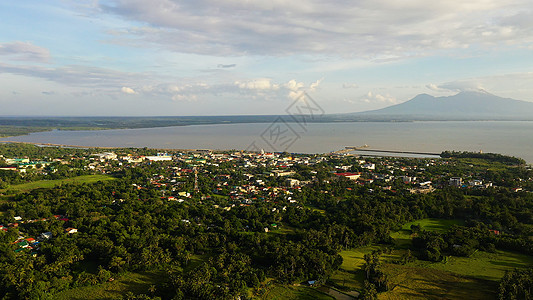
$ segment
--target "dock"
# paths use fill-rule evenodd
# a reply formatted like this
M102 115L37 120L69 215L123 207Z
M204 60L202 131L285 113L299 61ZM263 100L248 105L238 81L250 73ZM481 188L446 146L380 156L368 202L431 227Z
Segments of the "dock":
M412 151L408 151L388 150L368 149L362 149L354 147L355 149L350 150L353 151L365 151L370 152L389 153L407 154L426 155L439 156L442 154L440 153L422 152ZM345 147L348 149L349 149L349 147Z

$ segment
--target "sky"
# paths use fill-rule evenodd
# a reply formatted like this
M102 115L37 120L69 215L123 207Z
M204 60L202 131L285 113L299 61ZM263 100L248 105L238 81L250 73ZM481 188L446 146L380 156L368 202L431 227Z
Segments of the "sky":
M327 113L344 113L377 109L404 102L422 93L438 96L452 95L461 91L482 89L495 95L533 102L533 0L454 0L431 2L424 0L334 0L330 1L310 0L224 0L77 0L0 1L0 115L89 116L172 116L207 115L284 114L287 108L305 92Z

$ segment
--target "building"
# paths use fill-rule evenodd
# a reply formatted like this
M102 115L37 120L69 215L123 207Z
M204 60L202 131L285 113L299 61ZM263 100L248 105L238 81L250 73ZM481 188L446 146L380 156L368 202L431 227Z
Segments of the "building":
M105 153L94 154L92 155L97 157L101 160L112 160L117 159L117 155L115 153L111 152L103 152Z
M145 159L151 161L170 161L172 160L172 156L171 156L166 153L159 153L155 156L146 156Z
M43 240L52 238L53 235L52 232L43 232L45 233L41 233L39 237Z
M12 158L14 159L9 158L5 158L5 163L9 165L13 164L17 164L29 163L30 161L30 159L28 158Z
M450 177L449 184L452 186L457 187L461 187L462 185L462 178L458 177L452 177L451 179Z
M362 173L350 173L346 172L344 173L335 173L336 176L344 177L350 180L356 181L356 180L360 178L361 174Z
M370 170L375 170L375 164L373 163L367 163L362 166L362 167Z
M65 231L67 234L71 234L76 233L79 231L75 228L68 227L70 228L66 228Z
M298 186L300 185L300 181L296 179L291 178L287 178L289 179L286 179L286 182L287 186L291 187Z
M275 176L278 177L294 175L296 173L293 171L277 170L273 170L270 174L271 176Z
M0 167L0 170L7 171L13 171L17 172L18 171L17 167Z

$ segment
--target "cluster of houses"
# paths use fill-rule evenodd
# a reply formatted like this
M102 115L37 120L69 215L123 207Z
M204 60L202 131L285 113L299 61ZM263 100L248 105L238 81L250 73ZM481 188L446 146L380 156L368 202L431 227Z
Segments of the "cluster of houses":
M280 153L234 151L217 152L205 150L171 153L158 153L154 155L121 155L114 152L95 153L87 157L62 159L50 159L50 161L33 161L29 158L10 158L0 157L9 167L0 168L19 171L31 167L40 167L56 162L67 165L74 159L85 160L84 167L98 173L111 173L126 168L133 168L158 162L169 162L160 165L161 173L152 175L144 184L132 184L137 189L156 189L160 191L164 200L180 202L214 199L225 199L213 205L217 208L229 210L236 206L248 206L258 202L284 202L272 209L278 210L286 210L287 204L301 207L298 203L296 194L305 186L322 180L327 183L344 178L358 185L371 185L371 189L378 188L395 192L395 188L401 188L413 193L430 193L436 189L451 186L459 188L487 188L492 186L491 182L465 174L457 174L465 177L450 177L450 174L433 174L425 171L430 168L448 164L448 161L428 159L416 161L393 158L381 158L341 157L329 155L303 155ZM22 233L15 243L17 253L28 249L34 256L39 248L39 243L53 237L52 232L43 232L37 237L25 237ZM0 226L0 230L6 231L21 224L49 220L45 219L25 221L16 216L15 222ZM205 184L209 185L209 190L205 193L200 191L198 180L199 176L203 179L201 188L205 191ZM66 234L75 234L78 229L65 226L64 230ZM69 223L67 217L58 215L53 218ZM318 176L319 169L329 171L326 176ZM274 229L278 226L272 223L265 231ZM308 170L305 177L299 172L303 169ZM123 199L115 199L116 204L120 205ZM190 224L189 220L183 219L184 223Z
M6 166L0 166L0 170L9 171L13 171L17 172L24 173L29 169L39 169L49 165L53 162L49 161L31 161L28 157L18 158L6 158L0 155L0 161L4 160L3 161Z
M21 230L18 230L19 235L17 239L12 243L15 247L14 252L18 253L24 251L28 251L32 256L36 256L38 253L40 243L46 240L53 238L52 232L43 232L35 238L25 236ZM7 231L12 227L16 228L20 228L20 225L38 222L46 222L50 220L46 218L36 219L23 220L23 218L19 216L14 217L15 222L10 223L6 226L0 224L0 230ZM68 224L69 219L62 215L53 215L53 219L62 221ZM73 234L78 232L77 228L70 227L66 227L63 231L67 234Z

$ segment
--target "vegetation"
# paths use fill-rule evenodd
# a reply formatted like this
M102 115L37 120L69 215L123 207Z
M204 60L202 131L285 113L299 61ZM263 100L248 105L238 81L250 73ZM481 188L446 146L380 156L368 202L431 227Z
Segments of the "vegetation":
M360 171L356 159L348 157L306 157L284 153L275 159L230 152L205 155L198 153L171 153L173 161L150 161L137 158L155 152L150 149L122 149L118 159L100 159L89 149L40 148L27 145L0 145L3 158L26 157L43 163L24 172L2 171L0 177L3 187L13 191L8 201L0 202L0 299L123 298L130 299L277 299L328 299L332 298L309 285L327 285L346 292L359 291L364 299L387 298L497 298L499 279L501 297L523 297L529 290L529 273L521 272L533 266L533 196L531 186L532 171L520 166L506 166L488 159L475 166L467 158L431 160L426 159L378 158L366 159L377 165L375 170L363 172L361 181L356 182L334 175L340 165L351 171ZM291 177L306 184L288 188L285 176L270 176L272 169L293 169ZM449 186L449 178L459 176L465 179L495 183L487 186L467 183L465 187ZM423 188L407 180L418 176L420 182L431 181L436 189L423 193L411 192ZM512 282L522 282L518 288Z
M532 268L527 270L514 270L506 273L502 279L500 283L499 290L499 299L533 299L533 272Z
M42 188L52 188L60 185L69 184L81 184L88 183L86 184L95 183L101 181L113 180L114 178L108 175L83 175L70 178L59 179L53 180L42 180L9 186L5 189L0 191L0 192L6 192L9 194L15 193L28 192L35 189Z
M47 127L41 127L37 126L33 127L23 126L16 126L0 125L0 138L3 137L26 135L30 133L36 132L47 131L51 129Z
M258 299L273 300L330 300L334 299L334 298L315 289L307 287L301 286L291 286L276 285Z
M153 294L152 293L154 285L160 284L162 280L165 276L164 272L150 271L144 271L146 272L132 273L126 273L115 279L99 285L83 286L60 292L52 296L53 299L61 300L78 299L123 299L123 296L129 293L136 295L142 294L147 295Z
M520 158L512 157L494 153L465 152L449 151L445 151L441 153L441 157L446 158L477 158L487 160L493 162L498 162L509 165L525 165L525 161Z

